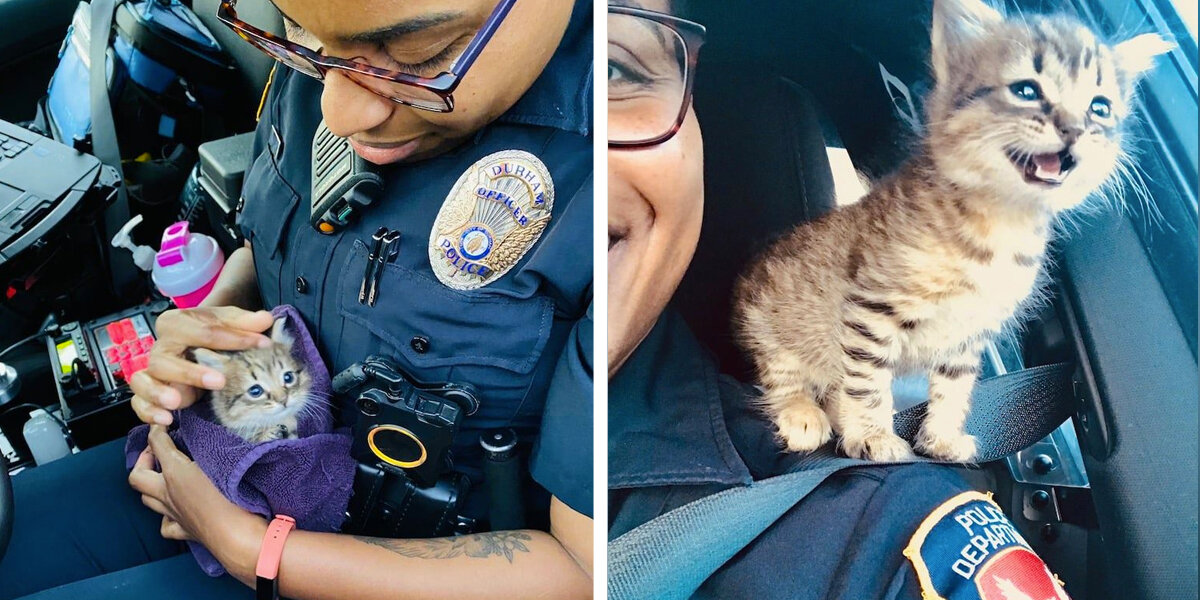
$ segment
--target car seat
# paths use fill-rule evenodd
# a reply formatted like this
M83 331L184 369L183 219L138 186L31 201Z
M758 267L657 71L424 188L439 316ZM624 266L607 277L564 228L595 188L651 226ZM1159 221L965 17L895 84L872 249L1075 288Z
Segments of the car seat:
M748 261L775 238L803 222L817 218L835 207L834 181L825 147L834 129L810 94L790 79L778 76L732 76L718 65L703 64L696 77L695 108L704 138L705 211L698 248L673 300L674 307L681 312L701 342L716 355L722 371L746 379L750 372L749 363L733 342L730 324L732 288Z
M233 58L238 68L241 92L232 105L250 111L256 111L270 71L276 62L258 49L243 40L232 30L216 17L221 0L194 0L193 10L205 25L216 37L222 46ZM284 30L281 14L269 0L240 0L237 5L237 11L240 18L269 32L282 36Z

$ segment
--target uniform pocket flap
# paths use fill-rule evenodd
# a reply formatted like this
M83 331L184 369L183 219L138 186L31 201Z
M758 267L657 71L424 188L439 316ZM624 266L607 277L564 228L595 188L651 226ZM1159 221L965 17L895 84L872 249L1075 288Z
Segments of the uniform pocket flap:
M362 240L356 240L343 269L338 290L340 315L362 326L387 343L415 365L422 367L469 365L493 366L521 374L528 374L536 364L548 340L553 322L553 301L543 297L520 299L463 293L451 290L421 274L396 264L387 264L379 280L376 305L372 307L358 302L368 251Z

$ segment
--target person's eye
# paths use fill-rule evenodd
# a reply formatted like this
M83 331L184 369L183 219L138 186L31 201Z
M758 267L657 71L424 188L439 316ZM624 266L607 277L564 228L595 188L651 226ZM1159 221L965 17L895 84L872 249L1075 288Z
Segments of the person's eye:
M1017 97L1026 101L1034 101L1039 100L1042 96L1041 91L1037 83L1031 80L1023 80L1014 83L1009 86L1010 91Z
M247 389L247 395L253 399L258 399L262 397L265 393L264 388L260 385L256 384Z
M292 371L288 371L282 374L282 380L285 385L292 385L297 380L295 375Z
M611 88L631 84L638 85L647 83L651 80L639 69L626 65L614 60L608 60L608 86Z
M1111 104L1110 100L1102 96L1097 96L1092 101L1088 110L1096 117L1102 119L1107 119L1111 117Z
M409 62L396 57L401 53L395 52L388 52L389 68L399 72L421 76L434 75L438 72L446 69L451 59L457 59L461 44L456 40L443 48L431 57L415 62Z

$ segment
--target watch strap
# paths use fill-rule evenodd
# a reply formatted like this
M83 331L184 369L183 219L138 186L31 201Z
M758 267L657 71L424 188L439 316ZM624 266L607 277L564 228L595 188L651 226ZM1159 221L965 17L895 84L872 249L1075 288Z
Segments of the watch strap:
M279 599L278 586L278 573L285 541L289 533L294 529L296 524L294 519L285 515L276 515L269 525L264 536L255 570L256 578L256 599L261 600L275 600Z

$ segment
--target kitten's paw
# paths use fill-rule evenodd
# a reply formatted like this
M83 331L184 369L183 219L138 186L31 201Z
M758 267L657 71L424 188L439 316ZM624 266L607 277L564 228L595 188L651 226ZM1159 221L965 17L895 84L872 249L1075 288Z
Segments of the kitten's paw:
M809 452L818 448L830 440L832 435L832 430L827 415L820 407L809 404L802 404L784 409L777 416L776 421L779 431L779 437L789 452Z
M881 462L892 462L908 460L914 457L911 447L904 439L891 432L878 432L859 438L843 437L842 448L849 457Z
M950 433L934 433L922 427L916 441L916 448L924 454L930 457L957 463L972 463L977 455L977 445L975 437L964 432L958 431Z
M253 435L247 438L247 441L253 444L259 444L275 440L275 430L268 428L259 431Z

